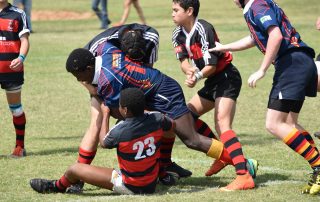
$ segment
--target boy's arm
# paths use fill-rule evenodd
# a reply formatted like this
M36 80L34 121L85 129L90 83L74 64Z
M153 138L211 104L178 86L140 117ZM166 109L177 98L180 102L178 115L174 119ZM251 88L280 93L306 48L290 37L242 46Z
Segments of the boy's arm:
M255 45L254 41L250 35L248 36L243 38L237 41L227 44L223 45L218 42L215 43L216 46L213 48L209 49L210 52L221 52L234 51L239 51L251 48L255 46Z
M28 40L29 33L24 33L20 38L21 43L20 50L18 58L15 59L11 62L10 67L11 69L15 71L19 71L22 67L24 61L28 53L29 49L29 38Z
M104 143L105 138L107 138L109 130L110 111L109 107L105 106L103 102L101 105L102 116L102 122L100 131L99 136L99 140L101 147L106 148L105 141Z
M268 28L268 34L269 36L265 53L264 58L260 66L259 70L251 75L248 80L248 83L250 87L256 87L256 83L259 79L263 78L265 74L269 67L275 59L278 53L283 37L279 27L275 26L272 26Z

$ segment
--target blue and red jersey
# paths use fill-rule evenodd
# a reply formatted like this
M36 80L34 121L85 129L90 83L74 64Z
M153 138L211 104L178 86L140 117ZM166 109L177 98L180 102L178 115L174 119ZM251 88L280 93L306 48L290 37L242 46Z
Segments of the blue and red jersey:
M0 12L0 81L23 81L23 68L18 71L14 71L9 68L11 61L15 59L19 56L21 43L20 38L24 33L30 33L27 23L25 14L22 10L15 7L10 4Z
M277 26L281 31L283 38L280 48L278 52L277 57L278 58L289 51L298 48L303 49L307 52L313 57L315 56L314 50L302 41L300 35L292 25L282 9L272 0L250 0L246 5L243 12L246 21L249 29L254 40L256 45L262 53L265 53L268 39L268 29L272 26Z
M103 54L100 75L98 79L98 94L104 101L104 105L111 107L117 107L121 90L126 88L133 87L141 89L145 94L146 97L153 95L158 87L161 83L163 79L164 75L158 70L150 67L145 66L141 63L130 60L123 52L111 43L105 43L102 50Z
M125 120L120 122L111 129L105 137L104 142L107 148L117 148L117 154L119 166L122 174L122 179L126 187L136 193L152 193L155 191L159 170L160 146L162 137L164 132L173 129L173 120L158 112L153 112L151 113L147 113L142 116L130 118L126 118Z

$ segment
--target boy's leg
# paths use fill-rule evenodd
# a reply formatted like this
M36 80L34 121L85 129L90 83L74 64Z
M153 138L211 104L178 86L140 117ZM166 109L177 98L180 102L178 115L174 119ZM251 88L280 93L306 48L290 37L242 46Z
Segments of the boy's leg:
M26 156L26 152L24 148L25 127L26 123L26 119L25 114L22 107L21 100L21 85L17 85L19 86L13 86L6 88L6 95L8 104L13 117L13 122L16 134L16 143L15 148L11 156L14 157L21 157Z
M76 183L80 180L93 185L111 190L112 190L113 186L111 182L112 175L113 169L109 168L98 167L86 164L76 163L68 168L65 174L58 180L33 179L30 182L31 187L36 191L40 193L48 193L61 192L65 192L67 188L71 185Z

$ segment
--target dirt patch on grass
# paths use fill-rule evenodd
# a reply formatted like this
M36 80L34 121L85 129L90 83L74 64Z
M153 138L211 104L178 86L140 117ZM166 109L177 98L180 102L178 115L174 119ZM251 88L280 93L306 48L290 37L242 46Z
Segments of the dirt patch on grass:
M32 11L32 21L37 21L56 20L73 20L86 19L90 18L94 16L94 13L90 12L85 12L81 13L69 11Z

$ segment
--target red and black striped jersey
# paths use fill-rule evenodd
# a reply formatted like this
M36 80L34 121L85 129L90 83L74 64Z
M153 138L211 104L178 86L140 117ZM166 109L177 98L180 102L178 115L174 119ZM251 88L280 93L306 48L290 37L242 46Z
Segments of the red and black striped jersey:
M24 11L13 6L10 4L0 12L0 81L23 81L23 68L18 72L14 71L9 68L11 61L15 59L19 56L20 48L21 44L20 39L21 36L26 33L30 33L27 23L26 18Z
M107 148L117 148L117 154L119 166L121 171L124 184L131 190L136 193L149 193L154 191L159 171L160 145L164 130L165 131L171 130L173 127L173 120L158 112L152 112L150 113L146 113L141 117L128 118L114 126L105 137L104 142Z
M189 33L181 26L176 27L173 32L172 37L172 41L175 51L177 59L182 60L180 59L190 58L192 61L192 65L195 66L201 70L203 68L208 65L216 66L216 70L214 74L222 71L232 60L232 56L230 52L223 53L209 52L208 49L215 47L215 42L219 42L218 36L214 28L211 24L204 20L200 19L196 19L193 27Z
M121 36L124 31L129 30L135 29L136 30L141 30L143 34L143 37L146 41L146 55L144 59L143 57L143 63L148 64L152 64L156 62L158 58L159 39L159 35L156 29L146 25L136 24L138 23L134 23L132 24L128 24L120 26L110 28L101 33L92 39L84 48L89 50L91 52L96 56L102 55L101 48L107 41L111 43L115 46L120 49L120 43L119 36Z

